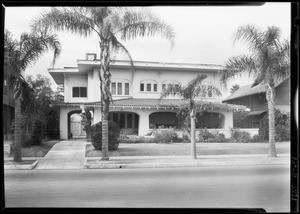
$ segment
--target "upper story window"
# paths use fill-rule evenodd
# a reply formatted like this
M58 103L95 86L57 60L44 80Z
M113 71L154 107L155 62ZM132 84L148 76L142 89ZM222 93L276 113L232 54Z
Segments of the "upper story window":
M163 81L162 84L162 90L163 90L168 87L169 84L175 84L176 87L179 87L180 83L177 81Z
M73 97L87 97L87 87L73 87Z
M208 82L204 82L202 85L205 90L201 93L200 94L198 97L203 98L213 98L213 92L212 90L208 90L207 86L213 85L212 84Z
M158 88L157 86L157 82L153 80L144 80L146 81L142 81L140 84L140 91L143 92L157 92Z
M114 95L129 95L130 91L129 88L129 82L127 82L123 80L116 81L112 80L111 85L111 94Z

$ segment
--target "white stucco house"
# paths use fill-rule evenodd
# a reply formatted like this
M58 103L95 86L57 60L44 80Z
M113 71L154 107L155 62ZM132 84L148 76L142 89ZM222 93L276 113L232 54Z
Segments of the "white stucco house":
M146 135L153 126L175 126L177 122L176 112L178 108L184 101L177 97L168 97L163 99L159 99L163 89L169 83L180 83L184 85L200 74L206 74L207 78L205 79L204 84L212 84L216 87L220 87L219 80L217 74L223 68L219 65L205 64L169 63L149 62L135 61L133 68L129 62L130 61L116 60L111 62L111 93L114 101L110 106L110 112L109 119L119 124L121 131L126 134L136 134L140 136ZM49 68L48 71L56 83L62 88L64 95L64 102L60 104L60 139L68 139L71 135L72 131L71 124L71 115L80 113L86 111L91 111L94 124L101 121L99 79L98 75L99 63L95 54L88 53L85 60L77 60L77 67ZM227 104L221 103L222 97L209 93L204 97L200 97L197 99L207 102L212 102L229 107L227 111L215 109L214 110L208 109L198 119L196 125L197 129L206 128L216 130L225 134L226 137L230 137L230 129L233 125L233 111L240 110L245 110L246 106Z

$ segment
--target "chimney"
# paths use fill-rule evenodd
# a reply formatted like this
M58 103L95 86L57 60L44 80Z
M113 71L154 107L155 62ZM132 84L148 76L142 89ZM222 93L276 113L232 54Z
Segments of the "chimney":
M86 60L96 60L96 56L98 56L94 53L86 53Z

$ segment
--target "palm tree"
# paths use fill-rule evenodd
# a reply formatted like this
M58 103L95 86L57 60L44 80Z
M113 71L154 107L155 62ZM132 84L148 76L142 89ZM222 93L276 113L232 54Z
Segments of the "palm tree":
M211 85L204 85L202 84L203 80L207 78L207 76L202 74L203 75L198 75L196 78L191 80L186 86L182 86L181 84L168 84L168 86L163 90L161 94L161 98L164 98L170 95L176 96L175 95L182 97L185 101L186 100L188 104L187 105L188 113L190 114L191 124L191 152L192 158L196 159L197 158L196 153L196 146L195 137L196 129L195 131L196 125L195 121L196 117L197 109L201 111L201 108L197 108L196 98L205 97L207 93L211 92L211 93L219 95L221 94L219 90L215 87Z
M21 148L22 144L21 143L21 101L25 91L28 92L28 88L30 88L23 77L23 73L29 65L31 65L37 61L41 56L42 54L50 49L53 49L54 55L52 65L54 65L56 58L59 56L61 48L60 44L55 35L48 34L47 30L28 33L22 33L19 41L13 39L12 34L7 30L5 30L4 41L4 64L5 76L11 80L14 88L15 108L14 131L14 162L22 162Z
M100 70L97 72L100 80L102 125L102 160L109 160L108 151L108 126L109 106L112 99L110 91L111 74L110 71L111 52L123 51L128 56L132 65L133 65L132 59L129 52L119 40L125 40L123 41L134 39L139 36L152 36L159 34L166 39L173 45L174 41L174 33L172 28L163 22L148 10L135 10L125 7L77 7L75 8L53 8L48 12L43 14L33 22L33 29L43 28L44 27L56 30L67 31L78 34L85 37L92 34L93 32L96 33L99 41L100 51Z
M266 97L268 104L269 130L269 137L268 156L276 157L275 138L275 82L286 79L290 74L290 48L288 40L280 41L281 32L279 28L274 26L268 27L266 31L262 31L253 25L246 25L238 28L236 32L234 41L241 40L247 45L251 55L242 55L228 59L226 63L226 69L220 72L221 79L225 86L227 81L240 74L246 73L255 77L255 80L251 87L260 84L264 84L266 87Z

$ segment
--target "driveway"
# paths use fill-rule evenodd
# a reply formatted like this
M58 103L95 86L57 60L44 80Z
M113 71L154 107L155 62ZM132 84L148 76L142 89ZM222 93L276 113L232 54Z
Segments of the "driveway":
M74 139L70 140L62 141L54 145L50 151L48 152L44 158L40 160L36 168L34 169L81 169L83 168L83 164L85 160L85 155L86 141L81 139L79 140Z

